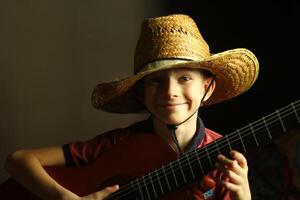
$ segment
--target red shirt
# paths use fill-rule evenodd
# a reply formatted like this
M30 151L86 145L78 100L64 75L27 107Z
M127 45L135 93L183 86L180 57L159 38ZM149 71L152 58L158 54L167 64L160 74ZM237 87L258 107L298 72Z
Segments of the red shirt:
M67 165L68 166L83 166L95 160L100 157L103 153L109 151L117 143L123 139L131 135L138 134L155 134L152 124L151 117L149 119L132 124L128 127L124 128L115 129L99 135L87 141L79 141L70 143L63 146L64 153ZM208 173L203 180L198 181L196 191L194 188L192 191L194 198L192 199L203 199L207 200L212 199L219 199L230 200L229 193L226 191L217 184L214 188L209 188L202 183L209 182L213 179L221 179L223 175L215 171ZM200 148L217 139L223 136L211 130L204 127L202 120L198 118L196 134L185 151L187 152Z

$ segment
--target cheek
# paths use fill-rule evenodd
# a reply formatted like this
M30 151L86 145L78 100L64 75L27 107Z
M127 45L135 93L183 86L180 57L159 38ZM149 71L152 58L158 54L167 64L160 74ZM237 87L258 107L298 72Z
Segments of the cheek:
M189 100L194 104L196 105L200 104L200 102L203 96L203 91L204 91L203 87L197 86L199 87L192 87L186 90L186 95Z
M153 91L149 90L144 90L143 101L144 105L149 108L153 104L154 98Z
M154 98L155 95L157 95L157 89L154 87L145 87L144 90L144 96L145 100L148 99L149 99L149 100Z

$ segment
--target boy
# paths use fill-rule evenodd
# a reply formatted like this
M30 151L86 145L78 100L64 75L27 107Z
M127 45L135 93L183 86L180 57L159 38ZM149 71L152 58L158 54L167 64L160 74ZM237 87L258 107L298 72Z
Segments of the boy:
M151 134L160 138L179 156L204 146L222 136L204 127L202 120L198 116L198 111L200 107L224 101L234 97L248 90L253 84L257 78L258 72L258 62L256 58L248 49L235 49L212 55L210 54L209 47L201 35L195 23L188 15L171 15L161 17L146 19L143 23L140 37L136 47L134 65L134 75L117 81L102 83L95 88L92 95L92 103L95 108L114 113L135 113L147 111L151 114L149 119L134 124L126 128L116 129L98 136L86 142L76 142L67 144L62 147L50 147L41 149L21 150L15 152L8 157L6 167L9 173L23 185L42 199L103 199L119 189L119 185L114 185L83 197L79 196L63 187L44 170L43 166L65 165L70 166L83 166L96 160L108 152L112 151L117 144L135 135ZM247 161L243 155L236 151L231 151L228 158L220 154L215 162L216 170L210 173L194 185L183 189L181 194L175 195L170 194L170 199L251 199L248 177ZM140 199L156 199L157 195L148 194ZM151 144L155 149L157 144Z

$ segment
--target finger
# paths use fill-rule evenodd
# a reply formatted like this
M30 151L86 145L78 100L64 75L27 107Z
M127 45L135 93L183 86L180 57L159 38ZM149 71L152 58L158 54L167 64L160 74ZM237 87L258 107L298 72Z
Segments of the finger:
M226 189L232 192L237 192L239 190L239 186L233 183L226 181L221 180L220 179L219 184L225 188Z
M107 197L111 194L115 192L119 189L119 186L118 185L114 185L114 186L107 187L100 191L95 193L95 194L97 198L97 199L101 200Z
M221 173L222 171L223 176L225 176L221 179L226 182L230 182L236 184L241 184L242 182L242 177L237 174L232 170L228 168L222 164L218 162L216 162L216 167Z
M224 166L228 167L229 168L235 164L234 161L235 160L232 160L221 154L217 156L217 160L216 161Z
M239 151L232 150L232 152L231 150L229 154L231 158L232 159L230 159L225 156L221 154L217 157L217 161L218 160L222 162L226 165L230 165L232 164L234 160L238 161L238 164L242 167L247 167L248 165L247 166L247 161L244 155L238 152Z
M217 158L217 162L218 162L222 165L223 165L227 168L233 171L237 174L239 175L243 175L244 176L246 172L247 174L248 168L247 163L245 157L241 154L236 151L232 151L229 153L231 153L233 157L238 159L240 161L230 159L223 155L218 155ZM238 162L244 162L240 165ZM243 165L243 167L241 166L242 165ZM244 157L244 161L243 159Z
M237 161L240 166L244 169L248 169L247 161L244 155L237 151L233 150L229 152L229 154L232 159Z

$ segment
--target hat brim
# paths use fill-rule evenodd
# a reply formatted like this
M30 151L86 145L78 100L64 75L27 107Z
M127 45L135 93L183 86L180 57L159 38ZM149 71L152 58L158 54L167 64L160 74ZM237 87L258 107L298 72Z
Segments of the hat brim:
M173 68L182 68L205 69L210 71L215 75L216 87L211 97L206 101L204 105L210 105L222 102L223 101L228 100L241 94L248 90L253 85L257 78L259 70L259 64L255 55L249 50L242 48L234 49L215 54L205 59L170 65L163 66L161 67L148 69L131 76L115 81L101 83L96 86L92 93L92 105L96 108L107 112L116 113L139 113L145 111L144 106L140 104L134 96L131 90L135 83L144 77L155 72Z

